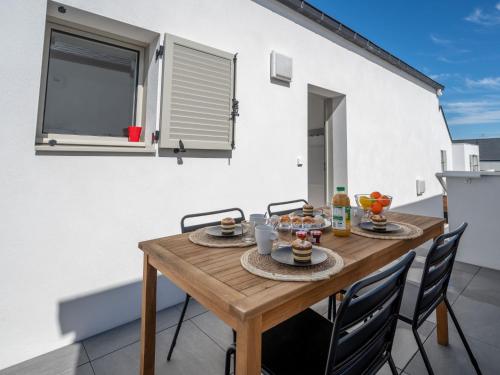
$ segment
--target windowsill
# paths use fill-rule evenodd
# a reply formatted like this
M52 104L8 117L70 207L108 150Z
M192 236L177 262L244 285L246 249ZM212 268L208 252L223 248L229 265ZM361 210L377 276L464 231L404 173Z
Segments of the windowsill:
M151 145L147 145L143 142L138 142L131 146L100 146L78 145L66 145L58 144L53 146L42 144L35 144L35 151L46 152L65 152L98 153L127 153L136 154L140 153L145 154L156 154L156 148Z

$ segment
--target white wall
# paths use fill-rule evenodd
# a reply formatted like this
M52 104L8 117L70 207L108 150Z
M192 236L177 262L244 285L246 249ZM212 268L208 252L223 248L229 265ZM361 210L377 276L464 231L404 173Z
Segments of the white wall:
M138 283L141 279L142 258L136 242L179 232L179 219L186 213L239 205L248 213L264 211L268 202L307 196L307 168L296 167L296 155L307 155L307 88L310 84L347 95L344 101L347 122L348 180L350 194L378 190L394 196L394 205L408 204L441 194L441 187L433 175L440 170L440 149L447 149L451 154L451 144L439 110L438 99L432 89L325 31L319 26L278 4L266 1L232 0L208 1L201 0L141 1L65 0L65 4L158 33L167 32L230 52L238 52L238 96L241 114L236 125L236 148L230 161L223 158L190 158L186 155L181 166L174 157L70 154L36 154L34 147L46 6L43 0L0 1L0 41L3 51L0 68L1 97L0 104L4 134L0 141L2 180L0 187L1 206L0 321L0 369L135 318L139 313ZM272 49L293 58L294 78L289 88L269 81L269 55ZM179 302L183 293L163 282L159 292L159 308ZM416 197L415 182L417 178L426 180L427 191L423 197ZM151 127L159 120L148 116Z
M479 147L478 145L463 143L455 143L452 145L453 159L453 169L451 170L458 171L471 171L470 160L470 155L479 155Z
M457 254L457 260L481 266L500 270L500 250L498 236L498 214L500 210L500 202L497 195L500 190L500 173L472 173L468 175L457 177L446 176L448 197L448 214L450 230L452 230L465 221L469 224L461 242L460 248Z

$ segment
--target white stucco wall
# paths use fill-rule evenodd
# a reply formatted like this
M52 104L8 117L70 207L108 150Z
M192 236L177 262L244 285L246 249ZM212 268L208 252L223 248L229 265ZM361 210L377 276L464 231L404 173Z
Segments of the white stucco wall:
M0 185L1 251L0 274L0 369L128 321L139 316L139 286L142 270L142 255L136 246L138 241L179 232L179 219L187 213L240 205L247 213L264 211L268 202L307 196L307 168L296 166L297 155L307 156L307 88L310 84L346 95L348 187L350 194L378 190L394 196L394 206L414 204L441 194L441 187L433 175L440 170L440 149L446 149L451 155L451 145L433 90L325 31L321 27L273 2L242 0L153 0L141 1L65 0L65 4L158 33L166 32L230 52L238 52L238 96L241 114L236 125L236 148L231 159L185 157L181 166L174 157L70 154L60 155L38 155L34 149L46 7L43 0L5 0L0 3L0 41L3 57L0 61L0 109L4 131L0 144L2 181ZM293 58L294 77L290 87L272 84L269 79L269 55L272 49ZM159 292L159 308L179 302L183 294L167 282L162 282ZM415 179L425 179L427 190L423 196L416 197ZM158 120L154 112L146 118L153 128Z
M479 155L479 147L478 145L463 143L455 143L452 145L453 161L453 166L452 170L457 171L471 171L470 160L470 155Z
M490 173L486 172L478 173L471 172L470 174L465 173L461 176L453 175L449 176L445 173L447 183L448 201L448 214L450 230L454 229L463 222L468 222L468 227L462 239L457 256L457 260L484 267L500 270L500 248L498 244L498 213L500 209L500 204L497 198L500 187L500 173Z

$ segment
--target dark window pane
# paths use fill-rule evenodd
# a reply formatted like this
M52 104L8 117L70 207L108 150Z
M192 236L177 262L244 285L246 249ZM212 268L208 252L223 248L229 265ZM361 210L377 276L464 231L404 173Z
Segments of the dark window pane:
M72 35L57 31L53 31L51 35L49 59L43 128L43 133L71 134L101 136L114 136L121 137L126 136L126 130L127 126L134 124L135 110L135 101L139 52Z

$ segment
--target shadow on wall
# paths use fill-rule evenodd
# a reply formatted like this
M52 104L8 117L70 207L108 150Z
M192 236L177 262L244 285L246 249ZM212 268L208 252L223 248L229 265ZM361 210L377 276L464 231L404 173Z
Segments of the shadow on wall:
M73 333L75 342L134 320L140 317L141 311L142 280L118 287L62 301L59 304L58 317L62 334ZM184 293L163 276L159 276L157 286L157 311L181 302L184 298Z

